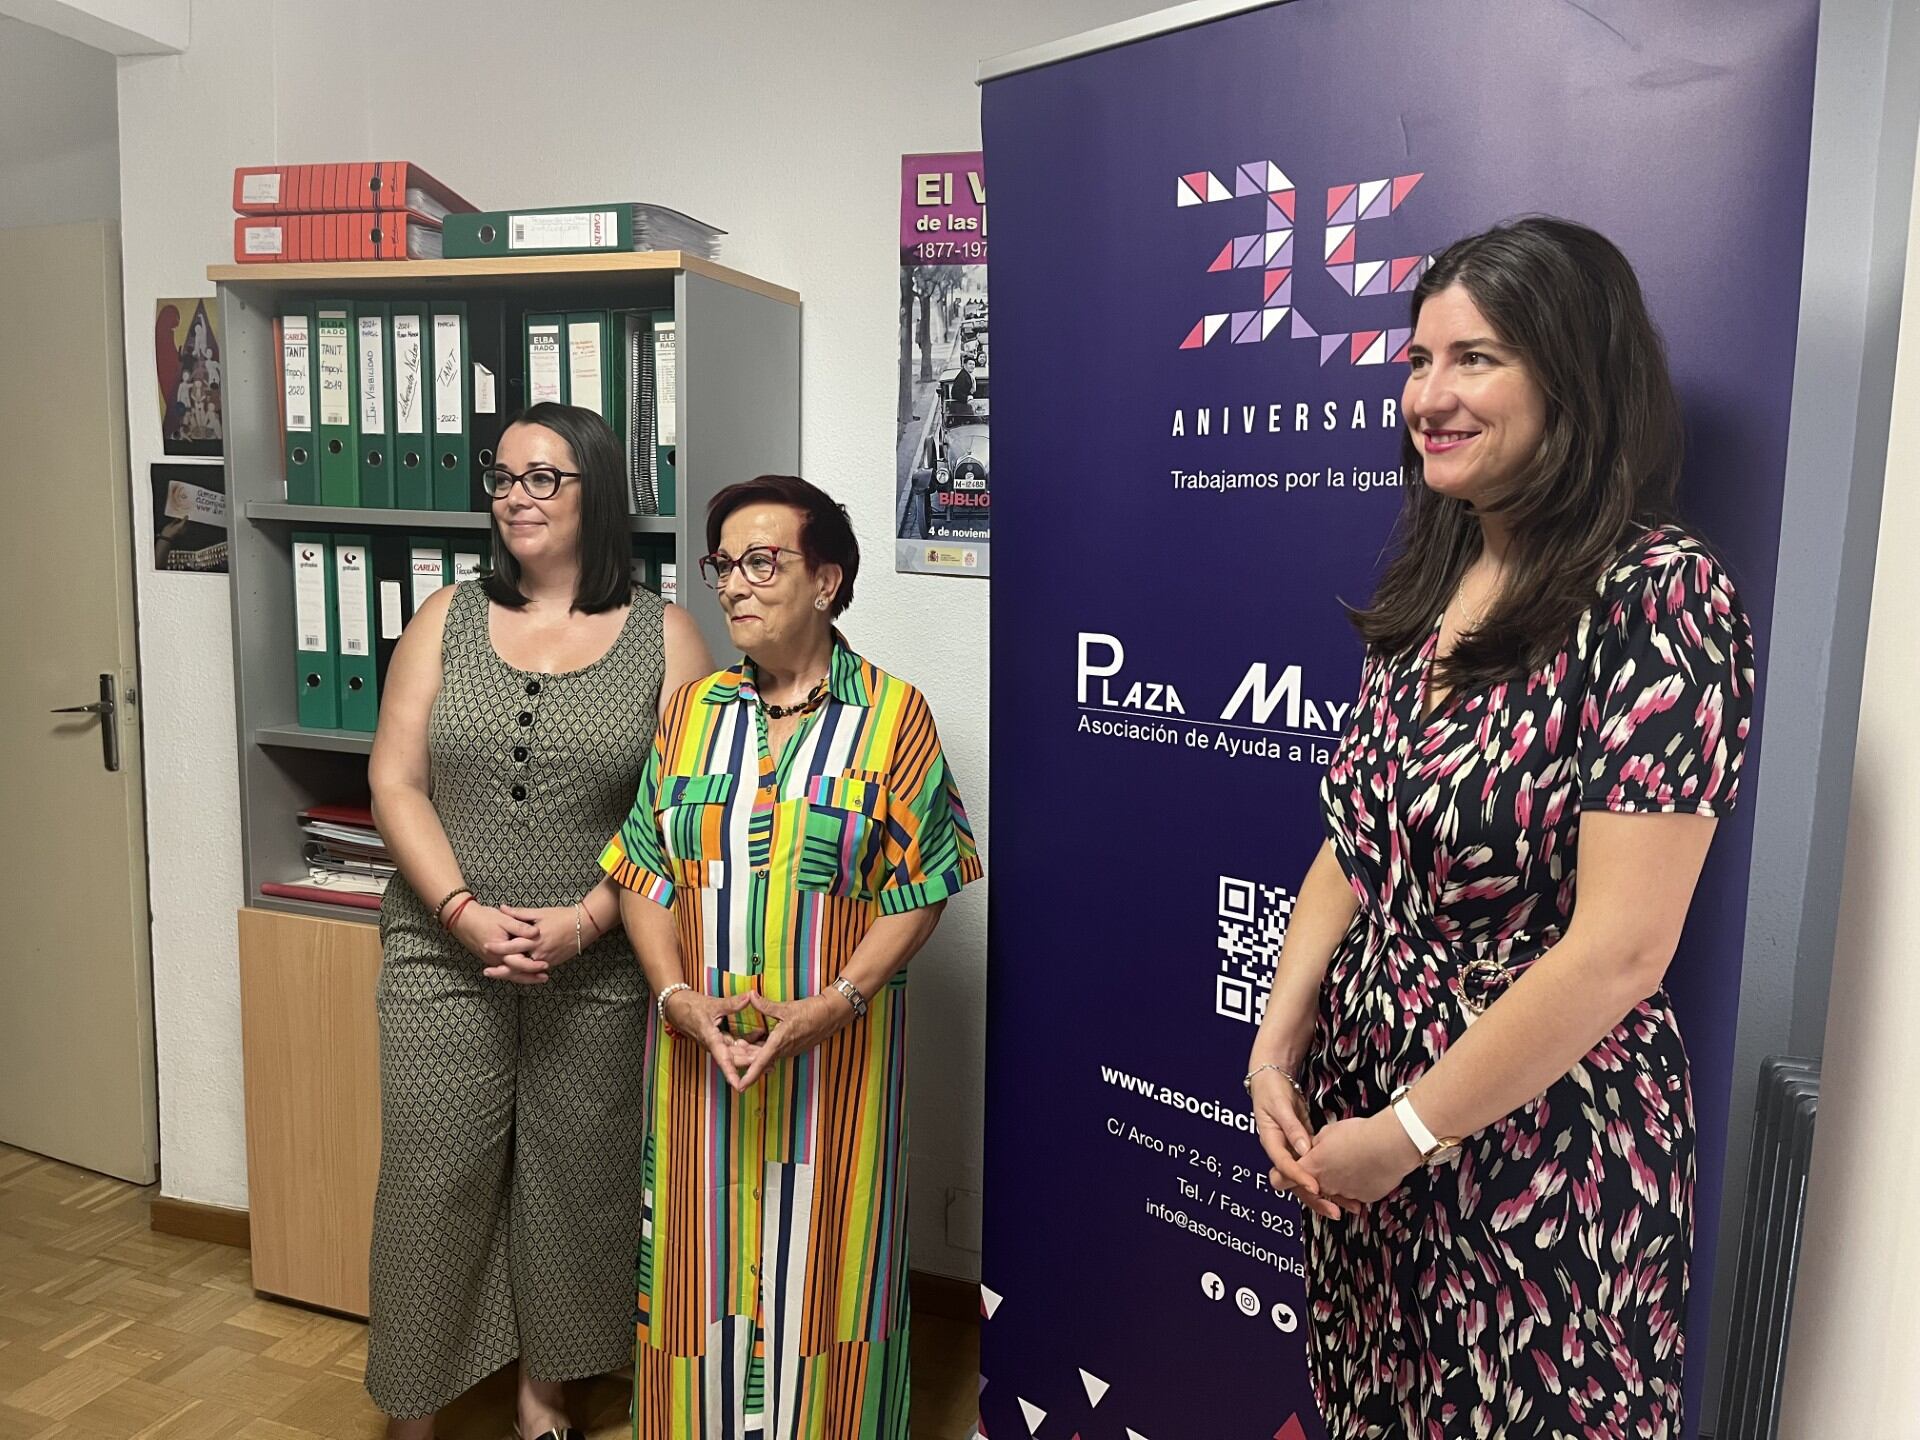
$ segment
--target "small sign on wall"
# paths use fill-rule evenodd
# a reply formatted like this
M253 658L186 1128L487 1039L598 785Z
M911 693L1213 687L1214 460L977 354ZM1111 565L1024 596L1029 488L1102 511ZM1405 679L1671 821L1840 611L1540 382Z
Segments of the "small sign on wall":
M228 569L228 535L224 468L216 465L157 463L150 466L155 534L153 560L155 570L225 574Z

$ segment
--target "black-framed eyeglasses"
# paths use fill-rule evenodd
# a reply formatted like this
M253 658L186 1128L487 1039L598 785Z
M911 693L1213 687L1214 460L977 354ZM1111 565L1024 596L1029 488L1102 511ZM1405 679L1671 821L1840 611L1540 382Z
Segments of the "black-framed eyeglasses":
M568 472L549 466L535 466L519 476L501 466L489 466L481 472L481 482L487 494L493 498L501 498L508 494L514 483L518 482L530 498L542 500L552 498L559 490L563 480L581 478L581 472Z
M758 587L772 583L778 572L780 554L801 554L789 546L751 546L737 559L720 551L703 557L699 563L703 577L711 588L718 589L726 583L737 567L749 584Z

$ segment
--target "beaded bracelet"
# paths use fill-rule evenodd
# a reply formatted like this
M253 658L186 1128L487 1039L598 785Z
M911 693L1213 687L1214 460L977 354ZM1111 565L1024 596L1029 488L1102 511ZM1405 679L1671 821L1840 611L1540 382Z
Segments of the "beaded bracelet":
M471 890L462 884L449 891L433 909L433 918L438 923L441 919L442 913L448 904L457 896L463 894L471 895Z
M684 982L678 982L661 989L656 998L656 1009L659 1022L668 1035L678 1038L682 1034L666 1019L665 1004L672 995L681 991L692 991L694 987Z

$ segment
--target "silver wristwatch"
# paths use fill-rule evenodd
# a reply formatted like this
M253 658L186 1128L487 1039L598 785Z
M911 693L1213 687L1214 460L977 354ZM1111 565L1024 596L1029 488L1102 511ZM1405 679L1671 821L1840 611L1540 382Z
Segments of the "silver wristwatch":
M856 1018L865 1018L868 1012L868 1002L856 986L843 976L833 981L833 988L845 997L851 1006Z

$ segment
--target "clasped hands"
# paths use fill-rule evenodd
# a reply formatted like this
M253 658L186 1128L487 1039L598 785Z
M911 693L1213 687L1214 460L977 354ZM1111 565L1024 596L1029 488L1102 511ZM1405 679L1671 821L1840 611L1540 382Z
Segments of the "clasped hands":
M487 978L527 986L541 985L549 981L551 969L576 957L576 942L593 943L602 933L584 909L576 916L576 906L547 907L489 906L474 900L462 906L449 928L468 951L485 963L482 972ZM582 930L576 932L576 918L584 922Z
M1333 1122L1316 1132L1310 1126L1304 1099L1281 1074L1268 1070L1253 1078L1253 1109L1258 1137L1272 1164L1268 1178L1276 1190L1293 1193L1304 1207L1330 1220L1355 1214L1389 1194L1420 1165L1422 1156L1390 1110Z
M669 996L664 1010L667 1021L683 1036L704 1046L730 1087L742 1093L755 1084L776 1061L798 1055L818 1046L855 1019L851 1004L834 990L797 1001L770 1001L754 989L724 999L684 989ZM767 1027L743 1032L732 1027L732 1018L750 1009L766 1020Z

